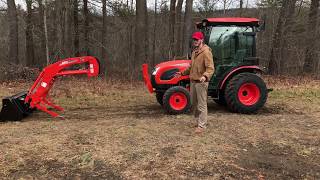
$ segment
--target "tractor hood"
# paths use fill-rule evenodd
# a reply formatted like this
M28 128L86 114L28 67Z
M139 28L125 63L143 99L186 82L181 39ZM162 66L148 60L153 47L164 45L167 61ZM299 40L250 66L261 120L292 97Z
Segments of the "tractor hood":
M185 67L189 67L191 62L191 60L171 60L169 61L163 62L158 64L154 67L157 67L155 68L160 67L158 68L171 66L177 67L178 66Z
M161 63L156 65L152 73L153 75L158 74L156 73L163 70L174 69L179 69L179 71L182 71L189 67L191 63L191 60L173 60L164 62Z

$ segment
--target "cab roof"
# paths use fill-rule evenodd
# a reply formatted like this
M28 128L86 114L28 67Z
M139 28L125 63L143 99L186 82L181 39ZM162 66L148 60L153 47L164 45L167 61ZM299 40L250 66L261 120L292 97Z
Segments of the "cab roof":
M210 25L244 25L255 26L259 26L259 24L260 20L256 18L252 18L234 17L222 17L218 18L207 18L203 20L201 21L203 22L198 22L197 25L200 28L206 25L203 24Z

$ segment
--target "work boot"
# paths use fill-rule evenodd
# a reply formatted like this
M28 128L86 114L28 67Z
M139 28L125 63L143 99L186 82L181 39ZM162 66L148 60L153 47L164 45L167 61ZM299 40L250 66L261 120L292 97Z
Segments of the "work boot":
M205 130L206 129L198 126L195 130L195 133L198 134L202 134Z

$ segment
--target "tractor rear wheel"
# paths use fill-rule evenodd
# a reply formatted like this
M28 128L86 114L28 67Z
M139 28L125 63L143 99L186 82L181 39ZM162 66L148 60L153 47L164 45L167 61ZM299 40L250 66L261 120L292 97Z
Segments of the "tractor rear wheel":
M163 106L169 114L178 114L185 113L189 111L191 107L191 103L189 91L185 88L181 86L175 86L170 88L164 93L163 100Z
M225 90L225 98L229 109L234 112L243 113L247 114L256 112L258 110L263 107L266 102L268 93L266 86L264 82L260 77L255 74L251 73L240 73L234 77L229 81Z
M162 106L163 104L163 97L164 93L162 92L157 92L156 95L157 102Z

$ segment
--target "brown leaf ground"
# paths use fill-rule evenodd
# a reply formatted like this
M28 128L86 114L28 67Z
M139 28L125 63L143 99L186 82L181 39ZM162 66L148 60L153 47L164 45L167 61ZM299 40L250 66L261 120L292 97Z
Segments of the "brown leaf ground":
M205 134L201 136L195 136L193 132L193 120L191 115L167 115L163 109L157 103L154 96L149 94L142 83L132 83L106 82L95 80L90 81L71 79L56 82L52 95L58 104L65 108L64 120L51 118L43 112L36 112L20 122L10 122L0 123L0 179L200 179L320 179L320 82L309 79L293 79L267 78L267 83L275 90L269 94L267 105L255 115L245 115L230 113L226 108L216 105L213 101L209 101L209 125ZM1 83L0 90L1 97L27 89L32 83Z

